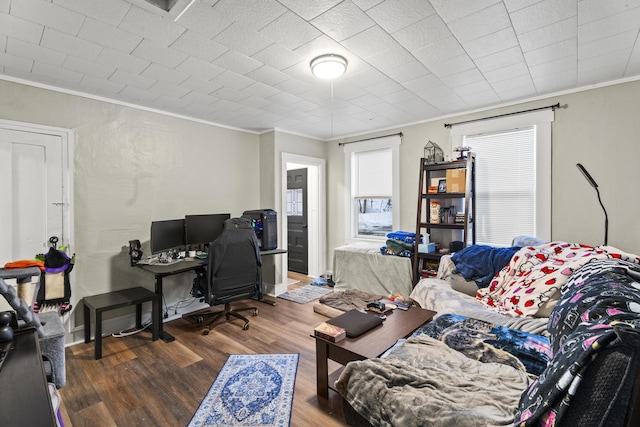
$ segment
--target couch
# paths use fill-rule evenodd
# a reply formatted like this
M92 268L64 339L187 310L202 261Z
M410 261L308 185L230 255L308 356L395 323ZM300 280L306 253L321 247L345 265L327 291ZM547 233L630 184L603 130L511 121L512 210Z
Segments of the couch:
M444 258L436 279L422 279L410 295L421 307L439 312L435 319L379 358L349 363L335 384L343 399L345 419L350 425L367 426L483 426L510 425L625 426L640 425L640 258L611 247L592 247L561 242L517 249L507 265L498 271L485 288L473 288L473 280L456 276L456 269L450 258Z

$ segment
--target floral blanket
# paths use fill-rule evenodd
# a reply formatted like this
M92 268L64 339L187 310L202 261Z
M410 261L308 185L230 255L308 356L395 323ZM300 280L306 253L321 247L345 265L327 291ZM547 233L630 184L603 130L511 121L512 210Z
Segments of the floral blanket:
M610 246L591 247L586 245L561 242L552 242L543 245L525 247L516 252L509 263L496 275L487 288L479 289L477 295L479 301L501 313L508 314L512 316L534 316L544 304L556 295L572 274L584 265L595 260L612 259L618 259L640 264L640 256L629 254Z

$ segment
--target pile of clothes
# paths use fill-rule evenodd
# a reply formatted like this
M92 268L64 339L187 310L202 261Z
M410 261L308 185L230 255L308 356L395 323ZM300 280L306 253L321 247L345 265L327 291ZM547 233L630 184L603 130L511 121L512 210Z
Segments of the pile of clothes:
M413 254L414 246L416 238L416 234L412 232L398 231L387 233L387 238L386 245L380 248L380 252L384 255L393 255L405 257L411 257ZM419 235L419 243L422 243L422 235Z

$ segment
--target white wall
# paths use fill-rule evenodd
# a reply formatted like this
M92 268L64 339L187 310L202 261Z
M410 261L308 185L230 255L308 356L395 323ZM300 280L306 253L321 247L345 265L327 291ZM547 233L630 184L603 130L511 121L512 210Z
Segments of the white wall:
M557 110L552 128L552 239L596 245L602 244L604 237L604 217L594 190L584 179L574 164L582 163L598 183L603 202L609 214L609 244L631 253L640 254L640 224L636 221L640 214L640 200L637 196L640 173L638 162L640 158L640 121L637 117L640 104L640 82L636 81L554 97L492 110L388 130L383 132L330 142L328 149L328 231L328 259L332 260L332 248L345 244L346 232L343 220L345 214L344 197L344 172L342 147L337 146L339 142L400 132L404 134L400 148L401 218L400 223L403 230L414 231L416 218L419 169L419 160L423 155L423 147L430 139L440 145L446 153L450 153L449 131L444 124L541 107L557 103L568 106Z
M153 276L130 266L127 252L129 240L138 239L143 242L143 249L148 254L150 223L154 220L181 218L186 214L213 213L228 213L235 217L260 204L259 171L260 144L258 135L218 127L76 96L0 80L0 119L19 121L75 129L74 162L75 169L74 192L75 240L71 245L77 261L72 282L72 300L75 312L65 320L69 332L82 323L80 301L82 297L134 286L143 286L154 290ZM169 305L188 294L191 275L181 275L164 279L165 301Z

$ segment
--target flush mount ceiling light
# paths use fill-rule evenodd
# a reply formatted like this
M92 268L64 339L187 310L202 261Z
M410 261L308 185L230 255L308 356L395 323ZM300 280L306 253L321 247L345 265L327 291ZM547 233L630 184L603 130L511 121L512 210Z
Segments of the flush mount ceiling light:
M341 56L332 54L325 54L327 55L322 55L315 58L311 61L310 66L313 74L317 77L323 79L333 79L338 77L345 73L347 68L347 62L345 58Z

